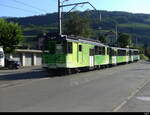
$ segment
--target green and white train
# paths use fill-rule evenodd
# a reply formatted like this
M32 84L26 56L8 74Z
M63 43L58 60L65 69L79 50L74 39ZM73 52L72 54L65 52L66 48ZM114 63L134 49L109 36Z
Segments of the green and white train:
M43 51L43 67L45 68L52 73L56 75L67 74L76 73L80 71L86 71L90 70L99 69L106 67L125 63L129 63L140 60L139 52L141 52L139 50L135 49L112 47L105 45L100 42L96 40L87 39L82 37L74 36L60 36L56 35L48 34L45 39Z

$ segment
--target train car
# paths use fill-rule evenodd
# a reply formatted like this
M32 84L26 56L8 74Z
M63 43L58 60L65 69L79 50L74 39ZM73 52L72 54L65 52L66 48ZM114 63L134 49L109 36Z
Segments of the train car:
M137 49L129 49L129 61L130 63L133 62L140 60L140 56L139 55L140 51Z
M133 55L132 53L133 61L139 61L140 60L140 56L139 55L140 51L137 49L133 49Z
M109 46L101 44L100 42L99 44L95 46L95 50L94 61L95 63L94 64L95 68L99 68L98 69L106 67L109 65Z
M98 68L102 65L108 65L109 63L109 55L107 51L108 47L95 40L87 39L81 37L75 36L63 36L51 35L49 34L46 39L44 45L45 43L45 46L43 52L43 67L48 69L51 73L60 74L67 74L74 73L80 71Z
M127 48L117 48L117 64L124 64L129 62L129 49Z

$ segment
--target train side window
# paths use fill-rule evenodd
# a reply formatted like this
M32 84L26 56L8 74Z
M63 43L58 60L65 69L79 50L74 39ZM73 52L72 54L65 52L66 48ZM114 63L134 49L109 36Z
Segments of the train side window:
M82 52L82 45L79 45L79 51Z
M113 49L110 48L109 53L110 56L113 56Z
M101 55L105 55L105 47L99 47L99 54Z
M105 55L105 47L102 47L102 55Z
M110 48L107 48L107 55L111 54L110 53Z
M98 50L99 55L102 55L102 47L99 47L99 52Z
M73 51L72 50L72 46L73 48L72 42L68 42L67 45L67 53L72 53Z
M118 50L118 56L123 56L121 54L121 50Z
M131 49L129 52L129 55L132 55Z
M114 56L117 56L117 50L115 51L114 49Z
M111 56L115 56L116 54L115 55L115 50L114 49L110 49L110 54Z
M95 55L99 55L99 47L97 46L95 46Z

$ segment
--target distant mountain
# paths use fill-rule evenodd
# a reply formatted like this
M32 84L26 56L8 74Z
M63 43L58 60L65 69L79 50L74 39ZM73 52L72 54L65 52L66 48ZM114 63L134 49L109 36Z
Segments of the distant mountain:
M115 29L116 24L117 24L119 33L120 32L123 32L131 34L134 39L133 40L134 42L138 42L138 44L149 44L150 46L150 14L135 14L126 12L122 12L114 11L113 12L107 11L100 11L102 16L102 19L100 23L99 16L100 16L98 11L86 11L84 12L79 12L79 14L84 16L88 16L91 22L91 26L95 32L100 30L97 29L100 28L105 31L112 30L114 31ZM24 28L24 32L25 36L28 36L28 40L31 41L37 40L35 38L35 36L38 34L42 32L56 31L57 27L57 13L51 13L53 14L48 14L44 15L34 16L22 18L7 18L8 21L11 21L19 23ZM65 20L67 18L66 16Z

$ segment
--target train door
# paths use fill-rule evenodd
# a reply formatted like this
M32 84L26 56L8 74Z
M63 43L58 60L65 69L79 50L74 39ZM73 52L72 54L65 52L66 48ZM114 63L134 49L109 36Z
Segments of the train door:
M82 49L83 51L82 45L80 45L78 44L77 59L77 61L80 65L81 64L83 63L82 57L83 59L83 53Z
M90 49L89 53L90 55L90 67L93 67L94 65L94 49Z

